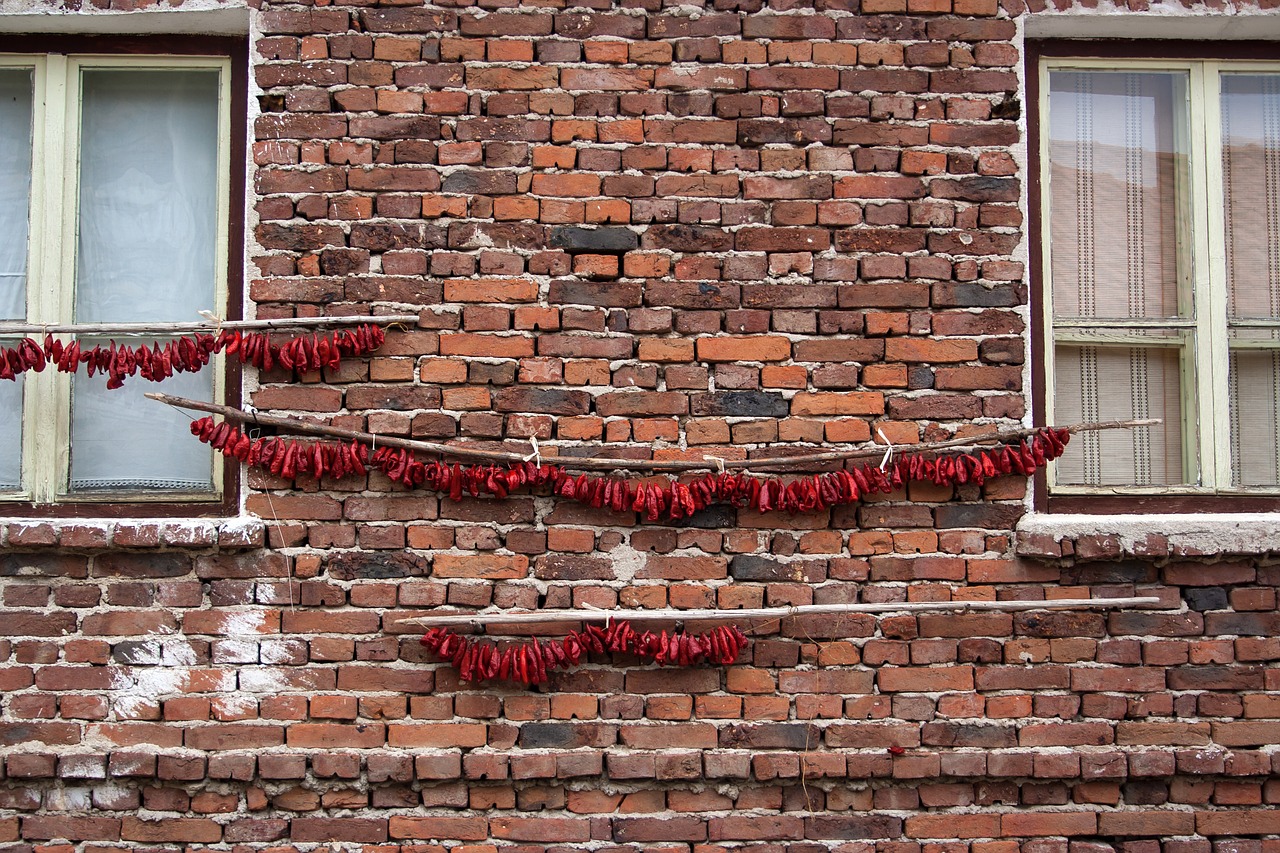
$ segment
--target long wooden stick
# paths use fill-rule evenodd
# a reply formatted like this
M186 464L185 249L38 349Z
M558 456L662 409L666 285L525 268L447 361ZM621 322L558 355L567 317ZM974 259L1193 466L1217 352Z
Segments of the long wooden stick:
M150 391L146 397L175 407L220 415L231 421L269 426L292 433L360 441L371 445L397 447L470 461L515 463L526 461L531 454L519 452L487 450L383 435L309 422L282 416L246 412L232 407ZM719 460L713 457L699 460L660 461L594 457L577 457L554 455L556 448L543 445L545 457L564 469L602 471L620 470L681 472L701 470L774 468L780 466L795 467L822 462L881 457L887 448L884 444L869 449L830 451L743 460ZM1034 435L1040 428L1020 428L1000 431L984 436L973 436L929 443L897 446L900 450L913 453L960 447L973 447L992 442L1002 442ZM1072 433L1148 426L1160 423L1159 419L1074 424L1066 428Z
M469 612L443 613L397 621L397 623L423 627L512 625L572 622L606 622L610 620L641 622L683 620L735 621L784 618L804 615L866 613L873 614L940 611L1010 611L1130 607L1160 604L1162 599L1155 597L1119 597L1115 598L1066 599L1047 600L900 602L832 604L732 610L719 609L685 610L670 609L648 610L559 609L535 611Z
M0 335L56 333L73 334L130 334L183 334L202 331L211 332L220 329L237 329L246 330L306 328L364 324L385 325L394 323L417 324L418 315L366 315L309 317L189 322L136 322L114 323L46 324L0 322Z

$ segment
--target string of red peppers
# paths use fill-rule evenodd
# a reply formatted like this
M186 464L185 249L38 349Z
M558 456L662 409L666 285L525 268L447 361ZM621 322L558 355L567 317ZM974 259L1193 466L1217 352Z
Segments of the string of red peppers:
M216 424L210 416L192 422L191 432L226 455L290 480L300 474L338 478L364 474L369 467L410 488L425 486L457 501L486 494L501 498L524 486L551 486L554 495L612 511L642 513L647 521L680 520L718 502L763 512L780 510L795 514L855 503L866 495L891 492L911 481L931 482L939 486L975 484L1006 474L1030 475L1062 454L1071 435L1067 429L1040 429L1028 441L936 457L915 453L900 454L884 468L870 464L784 481L776 477L759 477L744 473L706 473L686 483L668 478L665 484L634 482L615 477L575 476L556 465L525 463L462 466L435 461L423 463L408 449L383 447L371 453L363 443L307 442L275 437L253 440L230 423Z
M14 380L27 371L41 372L50 364L63 373L75 373L82 364L90 377L98 373L106 375L108 389L121 388L125 379L137 375L148 381L159 382L178 373L200 371L219 351L237 356L241 362L267 371L276 364L303 374L324 367L337 370L343 357L363 355L380 347L385 339L385 331L375 324L364 324L322 334L298 335L281 344L273 343L266 332L243 333L237 329L226 329L217 334L198 333L137 346L110 341L108 346L97 345L83 350L78 339L66 343L47 334L42 345L28 336L12 347L0 347L0 379Z
M722 625L702 634L692 635L684 632L638 633L627 620L610 622L606 628L591 624L558 640L527 640L500 648L494 641L466 637L443 627L431 628L420 641L436 656L449 661L463 681L514 680L528 685L546 682L550 671L575 666L589 653L625 653L663 665L691 666L706 662L722 665L733 664L749 641L737 626Z

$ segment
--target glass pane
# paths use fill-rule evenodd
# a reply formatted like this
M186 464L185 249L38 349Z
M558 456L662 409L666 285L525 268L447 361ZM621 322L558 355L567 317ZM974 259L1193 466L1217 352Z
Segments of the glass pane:
M33 77L31 69L0 69L0 320L20 320L26 318L26 286L31 174Z
M76 284L76 319L81 322L194 321L200 309L215 310L217 208L218 73L214 71L88 69L82 73L82 123L79 227Z
M142 397L145 392L156 391L204 401L212 400L213 367L194 374L178 374L159 384L132 377L121 388L107 391L105 376L76 374L73 380L71 439L70 491L74 493L140 490L190 492L212 490L212 450L192 437L189 428L191 418L181 411Z
M1125 430L1077 433L1057 463L1056 482L1062 485L1168 485L1188 482L1183 463L1182 408L1179 347L1109 346L1058 344L1055 350L1055 422L1061 425L1083 422L1156 418L1164 420L1161 425Z
M1250 74L1222 74L1222 110L1223 168L1227 254L1228 312L1230 318L1280 318L1280 74Z
M0 491L13 491L19 489L21 485L22 427L22 414L24 379L20 376L13 381L0 380ZM11 345L11 341L6 341L4 345Z
M1264 349L1233 349L1231 353L1229 384L1231 412L1231 449L1233 486L1272 486L1280 483L1280 360L1280 351Z
M1186 93L1188 80L1185 72L1135 73L1079 71L1057 71L1050 73L1049 146L1050 190L1049 230L1054 313L1058 317L1127 319L1190 316L1192 309L1186 282L1190 269L1179 248L1179 238L1189 231L1185 193L1188 186Z

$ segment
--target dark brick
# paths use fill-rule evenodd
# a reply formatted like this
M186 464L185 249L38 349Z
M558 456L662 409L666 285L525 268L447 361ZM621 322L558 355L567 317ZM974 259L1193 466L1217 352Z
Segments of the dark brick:
M818 583L826 579L826 567L824 561L808 560L800 560L792 562L784 562L767 557L755 555L736 555L729 561L729 574L737 581L786 581L800 583Z
M562 249L572 254L581 253L613 253L620 254L639 248L640 238L636 232L626 228L608 227L594 228L572 227L557 227L550 230L548 245L553 248Z
M616 742L617 725L597 723L539 722L523 724L520 729L519 744L522 748L531 749L546 748L567 749L583 747L603 748L612 746Z
M719 391L714 393L696 394L691 395L691 414L698 416L782 418L789 414L789 402L780 394L771 392L749 391Z
M805 818L805 837L809 839L837 840L884 839L895 839L901 836L903 829L903 822L901 818L886 816L853 816L821 815Z
M325 565L328 575L339 580L378 579L401 578L428 575L429 563L424 557L406 553L370 552L353 551L333 554L326 559Z

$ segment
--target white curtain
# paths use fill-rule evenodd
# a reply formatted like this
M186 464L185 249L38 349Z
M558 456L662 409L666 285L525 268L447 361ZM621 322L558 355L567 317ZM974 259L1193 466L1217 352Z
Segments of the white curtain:
M133 70L86 70L83 75L79 234L76 290L77 322L126 322L140 320L193 321L199 308L213 308L216 276L218 77L215 71Z
M2 69L0 73L0 320L20 320L26 318L26 284L31 172L32 124L32 73L30 69ZM19 486L21 478L22 380L14 382L0 379L0 490L13 490ZM13 341L2 341L0 345L12 345Z
M0 491L15 491L21 484L22 425L23 380L20 376L16 381L0 380ZM3 345L11 345L13 341L3 341Z
M195 321L199 309L216 309L218 75L215 71L92 69L83 72L79 227L75 309L77 322ZM71 490L132 489L188 490L211 487L211 451L189 436L186 417L140 396L148 384L134 377L122 389L106 391L103 379L78 376L73 386ZM183 374L161 385L162 391L200 399L212 399L211 370L192 376Z
M1164 425L1127 430L1082 433L1076 436L1057 463L1057 480L1062 483L1096 485L1166 485L1184 482L1179 356L1178 348L1134 347L1101 347L1058 345L1055 356L1055 418L1058 423L1160 418Z
M28 228L30 200L32 132L32 74L30 69L0 69L0 320L20 320L26 317L26 291Z
M213 371L208 368L195 374L179 374L161 383L151 383L134 376L121 389L105 390L105 379L77 374L73 381L73 412L71 442L70 486L72 492L150 489L165 491L199 491L211 489L211 451L189 433L190 417L183 412L144 398L143 393L156 391L194 399L211 400Z
M1222 78L1222 117L1224 194L1227 255L1228 319L1280 319L1280 74L1224 74ZM1235 347L1246 339L1280 341L1276 331L1233 329L1230 374L1232 468L1236 486L1280 484L1280 351Z
M1150 346L1114 340L1125 333L1124 320L1189 317L1190 307L1179 249L1181 207L1179 187L1185 187L1186 159L1177 139L1184 138L1186 74L1064 71L1050 74L1050 232L1054 319L1097 319L1085 332L1104 332L1111 320L1113 340L1096 346L1064 341L1055 347L1055 421L1060 422L1157 417L1165 419L1161 426L1116 433L1086 433L1074 441L1056 470L1059 483L1161 485L1185 482L1179 360L1189 358L1191 343L1157 331Z

